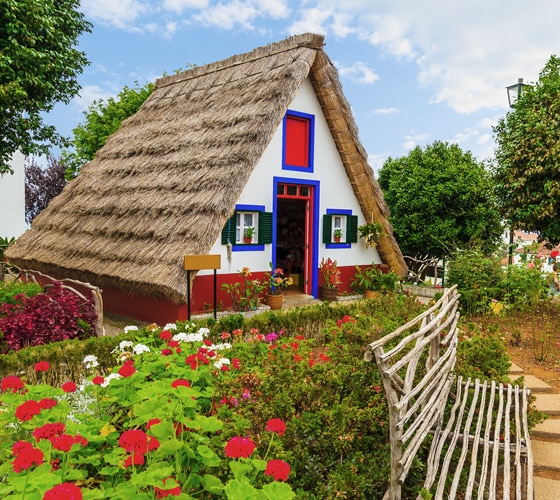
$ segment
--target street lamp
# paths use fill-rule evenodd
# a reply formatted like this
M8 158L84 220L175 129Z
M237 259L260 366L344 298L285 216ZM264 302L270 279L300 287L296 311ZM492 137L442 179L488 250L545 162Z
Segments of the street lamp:
M513 108L515 104L520 97L522 92L522 89L526 84L523 83L523 78L519 78L517 83L506 87L508 95L508 99L510 108Z
M523 78L518 78L518 82L515 84L506 87L510 109L511 107L512 109L520 97L522 92L523 87L527 84L523 84ZM509 248L508 264L511 265L513 264L513 255L514 233L514 229L513 224L510 229Z

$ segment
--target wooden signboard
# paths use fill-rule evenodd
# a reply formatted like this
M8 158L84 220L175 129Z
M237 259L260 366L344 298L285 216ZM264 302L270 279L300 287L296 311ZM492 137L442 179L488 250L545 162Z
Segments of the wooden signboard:
M190 275L191 271L195 271L213 269L214 271L214 319L217 319L217 311L216 307L217 303L217 269L221 269L221 255L217 254L213 254L211 255L188 255L184 256L184 268L187 272L187 296L188 316L188 320L190 320L191 314L191 282Z

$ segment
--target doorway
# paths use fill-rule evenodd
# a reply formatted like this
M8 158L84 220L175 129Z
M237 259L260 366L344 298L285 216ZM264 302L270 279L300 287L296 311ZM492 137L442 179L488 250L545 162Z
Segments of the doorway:
M291 276L294 282L291 288L311 295L313 290L312 281L312 252L313 186L284 183L278 183L276 191L276 242L275 249L276 267L281 267L287 275Z

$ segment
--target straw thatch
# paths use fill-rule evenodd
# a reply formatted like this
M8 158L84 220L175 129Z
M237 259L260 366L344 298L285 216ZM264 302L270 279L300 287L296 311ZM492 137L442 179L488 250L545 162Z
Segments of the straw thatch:
M33 223L32 228L19 238L6 254L10 262L21 267L110 287L180 303L185 301L187 284L183 263L183 255L208 253L222 230L252 172L281 122L286 110L306 78L310 77L364 214L384 223L387 235L381 239L378 249L382 259L401 275L406 267L387 220L388 210L359 140L349 104L343 95L337 72L323 50L323 36L305 33L222 61L157 80L155 89L136 114L126 120L95 157Z

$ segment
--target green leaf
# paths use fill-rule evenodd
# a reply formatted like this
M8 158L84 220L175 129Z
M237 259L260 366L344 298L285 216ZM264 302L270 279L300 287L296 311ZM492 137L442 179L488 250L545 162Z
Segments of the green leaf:
M225 490L228 500L247 500L264 498L261 492L255 488L247 482L235 479L230 481L226 484Z
M295 494L292 489L287 483L275 481L264 486L262 490L266 498L270 500L290 500L294 498Z

